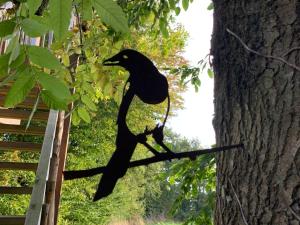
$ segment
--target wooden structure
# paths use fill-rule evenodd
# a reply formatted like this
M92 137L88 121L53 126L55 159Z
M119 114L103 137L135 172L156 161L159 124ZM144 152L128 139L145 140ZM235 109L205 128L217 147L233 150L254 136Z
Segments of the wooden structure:
M65 163L69 135L70 123L70 117L64 118L64 112L60 112L52 110L46 109L44 103L39 107L37 112L33 116L32 121L40 121L36 124L43 124L47 121L46 125L39 125L41 126L32 125L26 130L22 124L28 120L31 110L30 98L13 109L6 109L0 106L0 132L3 134L13 134L37 136L43 136L43 143L0 141L0 152L7 151L25 151L33 152L40 155L38 163L34 162L0 162L0 170L10 170L35 171L35 181L33 187L21 186L16 187L4 186L0 186L0 194L21 195L31 195L30 203L26 215L0 215L0 225L11 225L15 224L36 225L52 225L56 224L62 181L63 177L62 175ZM6 94L3 90L8 88L3 86L0 91L1 98Z
M24 185L12 186L0 186L0 195L31 195L29 206L25 215L0 215L0 225L53 225L57 224L57 219L60 196L69 137L69 131L71 123L71 116L65 117L64 112L50 110L44 103L40 101L32 118L32 123L27 130L25 125L31 114L32 109L35 104L39 91L37 87L32 90L24 101L11 110L3 107L4 102L6 95L10 88L11 84L0 85L0 132L3 136L0 139L0 153L16 151L23 152L31 152L39 155L39 162L6 162L0 161L0 170L15 170L35 173L35 181L33 185L29 187ZM5 140L4 136L8 136L12 133L22 137L31 136L43 137L43 143L18 141L17 142ZM52 39L51 34L41 38L31 39L22 34L21 42L43 46L44 41L47 37L47 43L51 43ZM4 53L7 45L7 41L0 41L0 55Z

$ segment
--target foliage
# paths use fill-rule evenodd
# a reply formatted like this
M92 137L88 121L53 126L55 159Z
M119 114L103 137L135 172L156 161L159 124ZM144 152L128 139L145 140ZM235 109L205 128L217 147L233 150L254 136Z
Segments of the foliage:
M194 67L193 66L183 65L176 68L164 68L167 70L172 74L176 75L180 75L181 79L180 81L181 85L185 86L189 83L191 83L194 87L196 92L198 91L201 85L201 81L199 77L199 74L204 72L205 69L207 71L207 75L211 78L213 78L214 74L211 65L209 57L209 55L206 56L206 57L202 59L198 62L198 66Z
M212 224L212 218L213 208L215 200L215 161L213 155L209 155L205 156L202 156L193 162L191 161L182 161L171 167L168 179L170 185L180 185L180 191L178 196L173 207L173 214L177 213L181 211L179 214L176 214L176 218L184 220L186 224Z
M208 6L207 9L209 10L213 10L214 9L214 5L212 1Z
M13 107L25 98L33 86L37 85L40 89L40 97L49 107L57 109L67 109L67 105L73 100L76 106L73 112L73 122L76 126L80 121L90 122L95 110L95 104L110 97L118 99L121 95L124 82L124 73L113 69L113 75L107 73L108 69L101 66L101 61L125 47L143 49L144 47L135 42L135 34L148 32L149 42L155 44L154 40L161 40L160 46L165 53L161 56L169 55L166 51L173 49L172 31L170 24L174 15L178 15L182 6L186 10L189 5L190 0L148 1L133 1L87 0L63 1L53 0L49 1L49 5L45 5L42 16L35 15L41 4L41 0L23 0L7 4L5 14L8 19L0 22L1 37L5 40L10 40L4 55L0 56L0 74L3 80L0 85L4 85L9 81L18 81L19 85L12 89L6 100L6 107ZM51 75L53 86L60 86L60 90L46 89L38 78L40 73ZM19 41L23 34L31 38L46 37L46 43L42 46L33 46L36 41L30 41L30 45ZM181 60L177 51L175 55L180 63L174 64L166 63L171 69L188 63ZM75 70L72 61L74 55L80 55L79 64ZM72 96L66 89L76 87L76 93ZM20 75L25 70L29 78L24 79ZM9 99L16 94L20 96L15 100ZM70 22L74 24L73 29L69 31ZM167 40L159 37L160 32ZM192 73L186 65L187 73ZM2 4L10 1L1 1ZM75 12L74 17L71 12Z
M182 161L166 162L157 178L160 182L160 190L156 196L152 196L146 195L147 207L146 215L150 218L158 218L156 217L171 218L177 220L182 221L186 224L212 224L212 216L214 203L215 189L215 164L214 157L210 155L198 157L195 161L187 160ZM166 136L169 145L175 152L200 149L199 143L195 140L189 140L169 131Z
M21 195L12 195L6 194L4 195L0 195L0 209L1 215L24 215L29 205L30 196L26 195L27 196ZM10 171L0 170L0 186L28 187L33 185L35 177L35 175L33 172L23 171ZM21 151L6 152L0 151L0 161L23 162L37 162L39 158L38 154L30 152L19 152ZM27 136L22 139L16 135L6 135L0 139L3 141L14 141L18 140L21 141L27 141ZM40 140L31 140L34 142L40 142Z
M68 70L68 66L61 63L59 59L63 57L56 52L43 47L28 45L18 42L23 33L30 37L41 37L49 31L53 31L54 37L54 43L61 43L66 41L70 37L68 29L71 19L71 15L72 9L75 4L70 0L65 1L53 0L49 1L49 10L44 13L43 17L39 17L34 14L41 1L29 0L28 1L16 2L12 6L15 13L10 15L11 10L6 10L6 14L10 19L0 22L1 37L5 40L10 40L6 50L0 61L1 77L5 77L3 84L8 80L13 80L17 83L10 89L10 93L6 99L6 107L12 107L24 100L32 87L36 85L41 87L41 96L44 102L51 108L66 109L68 104L73 100L68 89L73 84L69 78L72 72ZM113 1L92 0L89 8L85 7L85 12L92 13L92 6L96 9L97 14L103 22L114 29L125 33L129 31L125 14L123 13L121 8ZM81 108L80 115L85 121L89 121ZM18 98L12 101L11 96L18 95ZM59 87L57 90L52 87ZM46 78L48 82L43 82ZM61 61L65 63L66 59Z

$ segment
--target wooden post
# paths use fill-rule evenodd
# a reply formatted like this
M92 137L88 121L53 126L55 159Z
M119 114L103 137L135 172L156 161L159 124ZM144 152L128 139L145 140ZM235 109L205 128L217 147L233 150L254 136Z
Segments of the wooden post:
M58 112L51 109L49 116L43 143L39 162L36 174L35 184L33 188L32 194L29 207L26 216L25 225L31 225L40 224L40 219L41 221L43 203L45 199L46 184L48 176L50 165L50 159L52 155L54 138L55 138L56 125L57 125Z
M55 202L55 208L54 221L54 225L56 225L57 224L59 207L61 191L63 179L63 173L65 166L66 159L68 146L69 140L69 134L71 126L71 115L64 120L64 128L62 138L60 153L59 160L59 164L58 171L56 179ZM69 108L72 109L73 105L72 103Z
M45 203L49 206L49 210L46 214L48 215L44 217L44 221L41 222L41 224L54 225L55 202L55 195L56 179L58 170L60 153L61 146L61 142L64 128L64 112L59 112L58 126L56 130L56 134L54 143L53 152L50 162L50 167L49 176L47 184L46 198Z

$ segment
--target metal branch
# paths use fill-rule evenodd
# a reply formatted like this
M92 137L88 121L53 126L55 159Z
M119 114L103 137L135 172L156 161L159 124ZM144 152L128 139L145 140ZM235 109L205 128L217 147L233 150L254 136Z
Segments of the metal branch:
M232 31L227 28L226 27L226 31L237 39L247 51L248 51L262 57L271 59L279 61L291 67L292 68L297 70L300 71L300 67L299 67L294 64L290 63L281 57L279 57L271 55L265 55L259 52L252 49L244 43L242 39L236 34ZM297 50L295 49L291 49L290 51L285 54L285 55L289 53L290 53L291 50Z
M230 185L235 197L239 207L242 217L243 221L245 225L249 225L245 217L243 208L242 207L241 203L234 188L230 178L228 176L228 180L230 184Z
M198 156L209 153L219 152L232 149L235 148L244 148L243 144L236 144L238 145L234 145L219 147L209 149L205 149L193 151L183 152L171 154L172 153L161 153L152 157L140 160L133 161L129 163L128 168L129 168L148 165L154 163L168 160L186 158L195 158ZM65 171L64 174L64 179L66 180L70 180L80 178L88 177L103 173L106 169L106 166L101 166L103 167L99 167L91 169L84 170L70 171Z

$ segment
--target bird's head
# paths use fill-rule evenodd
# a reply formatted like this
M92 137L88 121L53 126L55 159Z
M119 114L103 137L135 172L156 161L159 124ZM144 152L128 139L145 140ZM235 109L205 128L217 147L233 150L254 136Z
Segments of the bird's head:
M146 63L150 63L153 65L151 61L145 56L137 51L130 49L126 49L119 52L119 53L110 58L103 61L103 65L106 66L120 66L124 68L129 71L132 71L138 67Z

